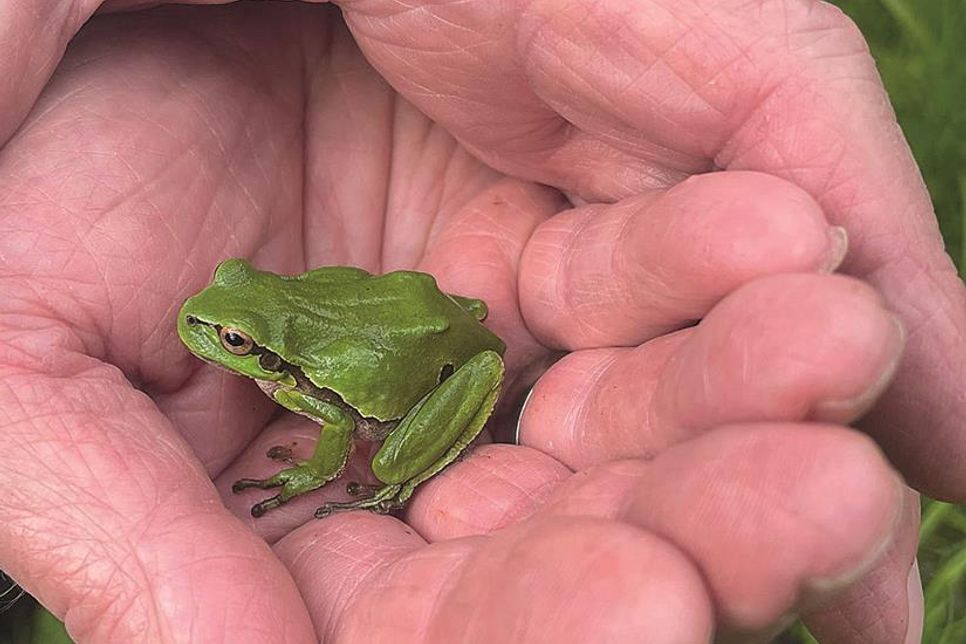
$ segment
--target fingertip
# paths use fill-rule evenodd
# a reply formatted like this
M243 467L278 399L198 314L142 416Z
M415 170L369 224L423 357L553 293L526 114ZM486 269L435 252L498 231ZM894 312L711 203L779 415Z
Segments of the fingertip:
M867 410L889 383L903 352L904 331L875 291L858 280L841 276L804 273L761 277L726 297L696 328L663 375L652 402L657 417L692 432L721 423L766 420L820 420L828 422L851 422Z
M831 592L852 582L876 562L893 539L901 509L901 483L875 444L863 434L835 426L762 423L722 427L665 451L643 470L624 511L625 519L672 540L697 563L711 587L724 628L762 633L782 616L794 610L806 595ZM692 508L683 514L680 507Z
M874 441L860 432L833 426L820 426L827 432L828 451L822 477L814 473L808 486L800 486L796 500L809 510L809 519L817 526L826 526L835 532L845 547L831 559L825 569L813 571L803 583L808 592L826 596L852 585L883 559L883 555L893 545L904 514L906 491L904 483Z
M748 171L726 171L695 175L664 193L654 207L668 222L666 239L660 240L669 251L658 256L677 272L699 282L685 291L701 289L720 296L757 277L778 273L833 270L845 255L847 240L843 230L830 226L820 206L810 195L795 184L770 174ZM647 249L646 240L638 239L638 245ZM649 233L644 225L638 229L643 234Z
M886 553L877 559L873 567L845 587L811 587L810 595L800 605L803 620L813 635L821 642L852 641L852 634L858 631L863 634L863 642L890 642L917 641L922 628L922 593L917 575L914 571L918 537L919 506L917 493L906 487L901 521L891 545Z
M887 311L883 312L891 324L883 332L881 355L877 361L877 367L873 367L864 389L860 388L854 394L839 398L827 398L816 402L808 416L809 420L817 420L825 422L849 422L861 416L871 408L891 383L900 364L906 341L905 327L899 318Z
M594 388L594 383L598 382L625 350L611 350L599 349L569 353L551 367L535 384L530 393L526 407L518 422L518 443L541 450L570 465L574 465L572 458L582 442L577 435L583 425L581 421L582 410Z
M335 637L346 607L357 599L357 594L367 581L374 582L379 574L425 545L425 541L409 526L395 518L364 511L354 511L334 514L324 519L312 520L293 530L273 545L272 550L286 568L298 587L315 627L316 634L320 641L328 641Z
M816 200L792 183L764 173L733 171L696 175L663 192L655 191L630 197L614 204L579 207L558 214L539 225L522 253L520 277L520 306L529 329L545 344L574 349L607 346L632 346L703 317L719 300L750 281L768 275L804 272L832 272L842 263L849 245L845 229L830 226Z

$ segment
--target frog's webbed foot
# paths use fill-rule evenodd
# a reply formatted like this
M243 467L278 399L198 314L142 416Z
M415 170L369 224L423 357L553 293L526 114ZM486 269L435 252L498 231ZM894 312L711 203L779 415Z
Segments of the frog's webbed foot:
M353 486L357 493L363 487L368 487L373 492L364 498L347 502L332 502L326 503L317 509L315 513L316 518L324 518L336 512L363 509L380 514L386 514L405 505L405 501L400 501L399 496L403 486L397 484L380 487L376 486L363 486L357 483L351 483L346 487Z

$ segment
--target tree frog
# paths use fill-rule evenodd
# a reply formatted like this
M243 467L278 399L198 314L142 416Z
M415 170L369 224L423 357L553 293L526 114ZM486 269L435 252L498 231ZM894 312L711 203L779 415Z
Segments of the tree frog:
M211 284L185 302L176 320L180 338L191 352L207 361L255 380L263 391L277 403L322 425L320 435L310 459L293 462L270 478L238 480L232 490L281 488L276 495L255 504L250 512L257 517L299 495L319 488L342 475L355 438L382 442L370 465L379 486L351 484L346 488L360 498L347 502L329 502L315 512L320 518L339 510L364 509L385 513L405 505L416 487L452 463L481 431L499 396L504 374L504 343L482 324L488 309L482 300L443 293L429 273L398 271L376 276L356 267L328 266L290 277L256 269L243 259L233 258L218 264Z

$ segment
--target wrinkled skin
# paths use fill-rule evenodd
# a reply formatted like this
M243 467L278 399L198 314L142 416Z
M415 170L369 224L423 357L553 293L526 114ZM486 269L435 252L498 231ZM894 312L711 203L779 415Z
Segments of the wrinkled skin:
M834 8L806 0L723 1L343 2L348 31L335 7L260 3L99 14L74 38L96 2L8 2L0 12L0 93L0 385L0 565L62 618L78 641L478 641L707 641L712 630L739 640L763 638L800 610L824 642L914 642L921 609L914 566L916 496L903 486L876 443L916 487L953 500L966 497L965 442L955 423L964 416L965 293L942 249L927 197L859 35ZM299 500L257 522L245 515L252 498L228 493L231 480L277 470L264 451L279 442L305 449L315 426L277 411L249 382L199 363L178 346L173 316L183 299L207 282L215 262L240 255L278 273L343 262L379 272L405 267L434 272L444 289L486 299L491 326L509 345L503 433L524 390L566 350L536 385L520 423L520 446L484 445L418 491L404 519L353 512L313 522L310 508L341 490ZM841 260L844 239L829 224L848 230L847 278L826 274ZM878 401L862 426L876 442L845 427ZM103 11L145 3L112 2Z

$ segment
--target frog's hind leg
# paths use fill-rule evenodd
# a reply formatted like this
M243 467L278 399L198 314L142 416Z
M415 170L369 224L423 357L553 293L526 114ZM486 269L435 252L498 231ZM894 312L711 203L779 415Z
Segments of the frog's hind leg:
M371 493L355 501L326 503L317 509L315 514L316 518L324 518L335 512L358 509L365 509L380 514L386 514L396 509L404 507L418 485L433 477L448 465L457 459L466 447L478 436L491 412L499 392L497 389L489 407L479 420L479 424L468 427L455 444L439 459L423 472L402 484L392 484L381 487L367 485L365 489L354 487L349 493L353 495Z
M384 485L370 495L354 501L326 503L317 510L316 516L322 518L336 511L362 509L385 513L405 505L417 486L434 476L459 457L464 450L479 434L493 410L499 394L504 372L502 360L497 352L485 351L472 358L426 396L393 430L373 458L372 471Z

